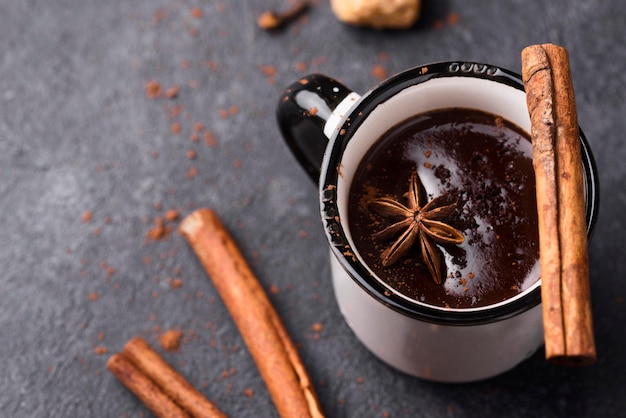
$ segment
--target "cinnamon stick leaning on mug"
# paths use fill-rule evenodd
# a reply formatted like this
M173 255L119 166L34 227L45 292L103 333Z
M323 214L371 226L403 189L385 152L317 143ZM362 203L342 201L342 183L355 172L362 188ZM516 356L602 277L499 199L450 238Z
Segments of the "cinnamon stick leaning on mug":
M596 353L593 330L590 293L586 222L584 202L584 187L580 143L575 101L567 51L562 47L551 44L529 46L522 51L522 76L527 96L527 103L531 120L531 135L533 146L533 164L535 171L539 229L540 259L542 285L541 289L546 357L551 362L564 365L589 365L596 361Z
M239 330L245 343L265 382L269 393L281 417L323 417L317 397L300 357L283 324L262 287L233 240L215 212L210 209L199 209L187 216L181 223L179 231L186 238L210 277Z

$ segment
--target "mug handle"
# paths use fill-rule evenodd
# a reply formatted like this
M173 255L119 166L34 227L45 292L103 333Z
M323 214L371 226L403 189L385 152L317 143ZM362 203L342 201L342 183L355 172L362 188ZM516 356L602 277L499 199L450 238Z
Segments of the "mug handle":
M342 113L348 110L361 97L339 82L327 76L320 74L310 74L293 83L282 92L277 109L276 115L281 134L295 157L314 183L318 183L322 161L329 140L342 117Z

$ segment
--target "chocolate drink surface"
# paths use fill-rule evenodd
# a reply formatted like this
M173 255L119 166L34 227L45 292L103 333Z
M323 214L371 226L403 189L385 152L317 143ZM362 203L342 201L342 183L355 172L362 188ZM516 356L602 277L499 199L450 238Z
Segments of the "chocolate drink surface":
M477 308L497 303L514 297L539 279L539 255L537 213L531 141L528 134L514 124L497 116L476 110L460 108L451 108L420 114L393 127L374 144L360 163L350 189L348 213L350 232L356 248L364 261L380 280L406 297L425 304L447 308ZM383 198L410 208L410 184L413 173L417 173L420 207L441 195L437 206L452 206L443 222L463 234L462 244L431 241L442 267L441 284L436 283L436 279L425 260L419 237L393 262L382 262L390 248L400 240L413 218L389 234L379 232L405 219L396 213L385 213L373 209L373 201Z

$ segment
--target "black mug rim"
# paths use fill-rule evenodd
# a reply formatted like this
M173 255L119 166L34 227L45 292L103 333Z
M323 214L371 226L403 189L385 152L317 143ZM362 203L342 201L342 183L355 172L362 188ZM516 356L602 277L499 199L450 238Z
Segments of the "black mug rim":
M332 252L348 275L366 292L375 299L392 309L407 316L427 322L449 325L475 325L499 321L522 313L540 304L541 300L541 285L537 286L527 293L506 303L483 307L478 310L444 310L415 302L391 292L354 256L355 252L347 238L339 217L336 194L340 164L346 147L354 133L376 107L408 87L423 83L434 78L463 76L490 80L524 91L523 82L519 74L497 66L475 62L444 61L422 65L405 70L380 83L362 96L355 107L343 117L329 142L319 178L320 194L320 207L323 224ZM587 196L585 204L588 240L591 236L598 216L599 188L596 165L587 140L579 126L579 131Z

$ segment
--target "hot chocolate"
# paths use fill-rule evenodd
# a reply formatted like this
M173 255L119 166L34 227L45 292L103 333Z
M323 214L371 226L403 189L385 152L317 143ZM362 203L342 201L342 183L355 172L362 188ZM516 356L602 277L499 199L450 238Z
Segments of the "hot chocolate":
M530 136L516 125L495 115L472 109L455 108L434 111L412 117L389 130L367 152L356 173L350 190L348 214L350 232L356 248L364 261L375 274L392 289L415 301L444 308L473 308L494 304L510 298L532 285L539 277L539 256L537 214ZM434 209L441 210L429 219L423 214ZM391 205L391 209L380 208L380 202ZM444 240L436 234L453 236ZM413 214L406 217L405 208Z

